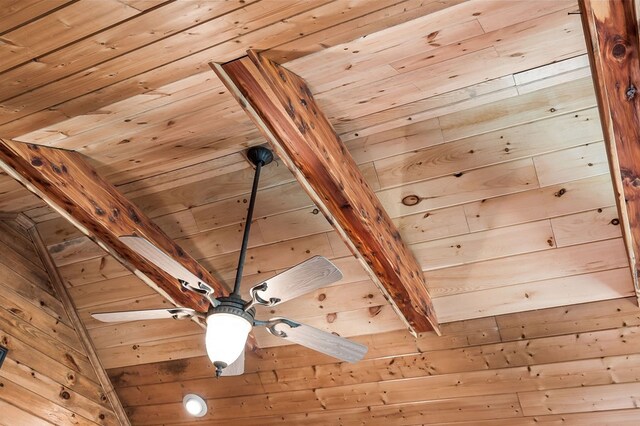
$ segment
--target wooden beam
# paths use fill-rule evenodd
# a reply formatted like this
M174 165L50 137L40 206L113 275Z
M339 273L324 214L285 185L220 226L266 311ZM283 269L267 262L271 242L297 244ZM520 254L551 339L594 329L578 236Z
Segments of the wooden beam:
M630 263L636 295L640 298L639 266L640 252L640 62L639 57L640 49L636 8L638 1L616 0L607 1L597 0L580 0L581 15L591 64L592 74L600 111L600 115L619 212L622 230Z
M26 228L50 278L51 284L57 295L63 305L71 323L76 332L95 371L103 390L113 409L115 415L121 425L129 425L131 424L118 396L99 358L86 329L79 316L71 298L53 261L35 225L32 221ZM21 213L16 220L23 226L31 221Z
M115 187L100 177L79 153L70 151L0 139L0 167L48 204L85 234L174 304L205 312L210 302L196 293L182 290L177 280L149 262L120 242L119 237L125 235L137 235L145 238L172 257L195 275L214 287L216 296L227 295L229 291L184 251L138 208L124 197Z
M425 285L421 269L374 193L365 181L355 162L325 116L316 104L306 83L303 79L253 51L248 51L249 56L222 65L210 64L274 149L362 264L413 332L422 332L438 328L435 312Z

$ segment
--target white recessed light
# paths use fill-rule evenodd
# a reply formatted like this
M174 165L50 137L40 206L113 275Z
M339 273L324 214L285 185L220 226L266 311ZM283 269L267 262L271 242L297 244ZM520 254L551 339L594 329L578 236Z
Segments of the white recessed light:
M206 403L203 398L197 395L193 394L186 394L183 399L183 404L187 412L192 415L196 417L201 417L205 415L207 411L207 407Z

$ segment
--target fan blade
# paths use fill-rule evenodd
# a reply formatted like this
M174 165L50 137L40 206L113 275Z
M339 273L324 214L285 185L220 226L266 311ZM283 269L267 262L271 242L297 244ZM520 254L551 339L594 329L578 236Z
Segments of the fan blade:
M147 260L177 279L193 285L203 281L197 277L183 266L146 239L135 236L122 236L118 238L129 248L134 251Z
M270 323L275 320L276 324L268 328L271 333L277 336L282 337L290 341L344 361L351 362L356 362L361 360L369 349L363 345L330 333L317 329L313 327L283 318L270 319ZM293 327L290 324L298 326Z
M253 288L252 295L255 294L263 300L268 302L272 299L280 299L276 302L269 305L272 306L295 298L338 281L343 277L341 272L335 265L325 258L320 256L315 256L297 265ZM265 285L266 283L266 289L253 290Z
M161 309L143 310L116 312L94 313L93 312L92 317L103 322L123 322L143 320L166 319L183 319L190 318L199 314L195 310L184 308L171 308L169 309Z
M245 360L245 351L243 350L238 359L223 369L221 375L224 376L236 376L244 374Z

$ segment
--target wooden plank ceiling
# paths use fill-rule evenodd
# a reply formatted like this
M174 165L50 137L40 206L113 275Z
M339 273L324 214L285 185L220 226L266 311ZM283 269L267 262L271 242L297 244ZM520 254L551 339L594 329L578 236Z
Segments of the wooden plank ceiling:
M313 411L345 415L345 422L399 420L399 413L410 410L406 424L424 423L420 409L443 410L430 422L469 421L515 417L529 420L546 415L615 409L621 425L633 405L593 403L595 392L568 408L562 403L583 383L605 385L603 392L636 393L635 375L621 373L627 385L605 380L563 379L564 372L612 364L631 366L623 351L600 352L585 341L585 356L556 351L571 345L585 332L589 342L616 341L637 316L631 299L611 300L635 295L621 236L578 9L574 1L535 2L500 0L382 0L234 1L32 0L0 10L0 137L79 151L106 178L155 221L174 240L220 280L229 283L234 274L253 171L243 156L244 149L265 141L206 63L235 60L252 47L303 77L421 265L440 322L445 336L422 335L417 343L410 340L402 322L280 160L264 168L244 278L244 288L317 254L329 257L341 268L346 278L333 286L261 313L287 316L371 344L371 354L363 366L345 367L296 348L265 349L284 343L257 329L258 354L249 354L248 375L211 384L204 354L202 330L192 322L143 322L105 325L89 317L95 311L160 307L169 303L8 176L0 176L0 211L23 212L36 222L105 366L109 370L134 424L188 423L180 408L181 392L206 384L207 398L219 409L248 405L235 413L251 425L287 420L295 425ZM473 380L484 383L464 393L424 393L430 382L420 382L397 398L385 399L397 377L412 377L474 370ZM532 364L555 363L547 383L491 391L488 383L514 366L513 381L532 372ZM540 317L517 312L597 301L576 309L581 320L549 332ZM468 367L423 366L417 353L437 350L441 360L473 358ZM519 354L532 342L540 345L542 355L530 361L498 362L502 350ZM593 325L589 308L612 316L607 326ZM330 379L313 381L312 365L325 365ZM385 370L388 356L400 356L397 369ZM333 387L355 382L363 385L355 391ZM519 329L527 323L538 324L539 334ZM173 392L162 383L180 381L182 387ZM543 313L561 318L561 309ZM336 417L316 417L319 425Z

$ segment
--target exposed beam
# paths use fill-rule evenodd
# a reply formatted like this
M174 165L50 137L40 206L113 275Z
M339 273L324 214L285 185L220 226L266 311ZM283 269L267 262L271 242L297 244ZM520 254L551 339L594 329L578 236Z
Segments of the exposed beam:
M580 0L581 14L591 65L596 94L598 99L601 122L606 143L623 234L630 263L633 281L637 296L640 297L639 271L640 241L640 54L637 14L637 1L628 0Z
M413 332L422 332L438 328L436 316L424 282L422 271L413 255L401 239L400 234L360 172L355 162L325 116L316 104L306 83L303 79L253 51L248 51L249 56L221 65L215 63L211 66L270 143L276 153L287 166L363 265Z
M138 208L124 197L115 187L100 177L78 152L70 151L0 139L0 167L39 197L147 283L173 303L205 313L210 302L192 291L183 291L176 279L147 261L119 241L118 237L125 235L137 235L145 238L179 262L192 273L214 287L217 296L228 294L228 290L184 251Z
M49 276L52 286L63 305L71 323L76 332L95 371L106 397L109 401L113 409L115 415L121 425L126 426L131 424L111 381L102 364L93 345L88 332L81 320L71 298L53 261L34 223L24 215L20 214L15 220L26 228Z

